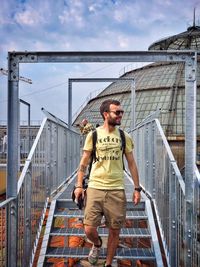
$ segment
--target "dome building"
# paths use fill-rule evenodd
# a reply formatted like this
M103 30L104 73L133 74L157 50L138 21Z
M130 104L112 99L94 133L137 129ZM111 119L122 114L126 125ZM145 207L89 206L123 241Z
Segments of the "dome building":
M184 167L184 134L185 112L185 72L184 63L180 62L161 62L157 63L152 63L140 68L134 69L123 74L120 78L135 78L136 96L135 102L136 106L135 115L136 125L143 121L148 116L160 110L160 112L158 117L161 123L172 149L172 150L180 168ZM113 98L120 101L125 111L121 127L128 131L131 127L131 85L129 81L118 81L111 84L107 87L99 94L94 98L90 100L77 117L74 122L74 126L79 124L83 118L89 118L90 123L94 125L103 123L99 110L100 104L106 99ZM185 32L160 40L150 45L149 50L196 50L200 51L200 27L194 25L188 28ZM200 60L198 60L197 69L197 138L200 142ZM200 146L198 143L197 153L200 153Z

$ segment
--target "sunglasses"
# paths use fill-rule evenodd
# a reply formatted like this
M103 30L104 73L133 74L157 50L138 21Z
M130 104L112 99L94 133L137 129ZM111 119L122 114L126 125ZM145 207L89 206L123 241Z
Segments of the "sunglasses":
M123 115L124 114L124 110L119 110L115 111L110 111L108 112L112 112L117 116L119 116L121 113Z

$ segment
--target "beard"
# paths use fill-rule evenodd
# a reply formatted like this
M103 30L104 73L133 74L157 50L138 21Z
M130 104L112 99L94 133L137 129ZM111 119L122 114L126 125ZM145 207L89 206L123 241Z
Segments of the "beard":
M116 127L114 126L118 125L121 125L121 120L119 121L115 119L110 117L108 120L108 125Z

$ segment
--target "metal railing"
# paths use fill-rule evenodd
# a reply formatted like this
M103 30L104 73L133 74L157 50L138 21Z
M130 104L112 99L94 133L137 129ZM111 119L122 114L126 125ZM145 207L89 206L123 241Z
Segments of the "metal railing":
M67 128L66 125L58 120L51 118L45 118L42 123L30 152L18 181L18 191L17 198L9 199L0 204L0 266L31 266L33 261L33 257L36 249L43 221L49 198L54 191L61 185L70 179L70 175L76 170L80 159L80 138L79 134L72 130ZM15 258L17 264L11 264ZM13 251L17 252L16 256Z
M20 125L20 136L19 151L20 149L19 155L21 163L24 163L24 161L27 157L29 153L37 134L38 130L39 130L39 126L31 127L25 126L27 127L21 127ZM0 162L1 160L1 159L5 159L6 162L7 150L7 144L4 144L3 146L3 141L0 137Z
M192 242L192 257L194 260L194 266L199 266L200 264L200 174L197 168L196 168L195 172L194 183L194 194L193 213L193 219L192 217L193 225L193 238L195 241L196 242Z
M185 266L185 257L187 257L188 252L186 251L185 240L185 212L186 203L185 196L185 184L165 136L160 124L158 120L157 119L139 126L134 130L132 132L133 139L136 145L135 150L135 157L137 162L141 184L145 191L150 197L154 203L155 211L158 220L158 224L161 230L161 235L165 252L169 266L176 267ZM199 266L200 262L200 242L199 238L200 220L200 176L198 170L196 169L194 181L194 190L192 206L192 215L190 219L193 221L193 228L191 231L191 239L192 245L191 258L192 266L195 267Z

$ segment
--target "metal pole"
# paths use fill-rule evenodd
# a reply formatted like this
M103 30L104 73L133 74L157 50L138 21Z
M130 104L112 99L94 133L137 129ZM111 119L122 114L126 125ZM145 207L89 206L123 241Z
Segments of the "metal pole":
M191 254L192 246L192 224L193 226L192 217L192 207L194 187L194 177L196 162L196 73L197 59L197 55L191 58L186 61L185 68L185 103L186 107L185 114L185 240L186 244L185 257L185 266L192 266L192 252Z
M19 133L18 136L18 173L20 172L21 162L21 153L22 155L21 151L22 153L21 148L21 138L20 123L20 119L21 121L20 114L20 101L18 98L18 119L19 123L18 128Z
M28 137L29 151L30 153L31 145L30 131L30 103L28 106Z
M12 61L10 55L8 55L8 109L7 113L8 135L7 160L7 183L6 192L7 198L13 197L15 198L12 202L7 214L8 218L8 230L7 235L8 233L7 246L7 255L9 251L8 261L8 266L13 266L13 267L17 266L17 224L18 220L17 203L17 191L18 169L18 160L19 144L18 146L19 138L19 101L18 97L19 93L18 84L18 78L15 82L11 76L11 63L16 65L18 71L18 64Z
M135 125L135 82L133 79L131 82L131 119L132 117L131 124L131 130L134 129Z
M19 110L18 89L18 82L10 81L8 81L8 112L7 110L8 118L8 137L7 158L7 162L8 166L7 171L7 185L6 192L7 198L14 197L18 196L17 195L17 189L18 167L18 151L19 147L18 145L19 139L18 141L19 133Z
M133 97L134 99L132 102L134 107L133 109L134 111L134 121L135 119L135 102L134 103L135 99L135 84L133 78L129 78L125 77L127 78L72 78L68 79L68 124L70 129L72 126L72 83L75 82L111 82L126 81L130 81L131 83L131 88L132 86L132 81L133 83L134 90ZM91 99L91 97L92 93L90 93L89 99ZM134 124L135 126L135 121Z
M72 126L72 82L69 78L68 83L68 123L70 129Z
M26 204L24 208L25 208L24 215L25 213L24 220L24 236L23 251L24 251L23 255L24 255L22 260L23 262L23 266L30 266L29 264L31 260L31 192L32 194L31 185L31 163L30 166L26 176L25 185L25 189L24 194L25 202Z

